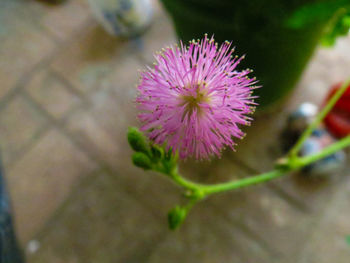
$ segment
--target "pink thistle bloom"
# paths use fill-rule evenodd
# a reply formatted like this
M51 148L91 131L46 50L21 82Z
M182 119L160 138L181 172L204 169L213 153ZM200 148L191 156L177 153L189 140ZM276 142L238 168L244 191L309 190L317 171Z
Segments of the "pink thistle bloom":
M255 78L248 78L249 70L237 71L236 67L244 57L232 57L231 43L227 42L218 47L213 38L208 39L206 34L203 40L190 42L189 47L185 47L182 42L179 46L168 47L155 55L156 62L153 68L147 67L146 71L141 73L141 81L138 87L139 94L136 100L138 109L142 111L138 116L143 125L141 129L148 135L149 139L160 145L166 143L168 149L179 152L179 156L184 159L193 156L197 159L206 159L213 155L220 156L223 148L228 146L234 149L234 138L244 138L244 133L240 130L239 125L249 125L251 120L247 115L253 113L255 108L252 93L256 83Z

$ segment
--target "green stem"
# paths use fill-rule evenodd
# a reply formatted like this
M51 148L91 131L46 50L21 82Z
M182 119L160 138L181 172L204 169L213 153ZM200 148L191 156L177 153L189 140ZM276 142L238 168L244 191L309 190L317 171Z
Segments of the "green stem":
M196 183L184 178L176 171L171 174L171 179L177 184L191 191L197 195L198 193L202 195L201 199L206 196L211 194L228 191L253 185L268 181L282 176L292 171L298 170L312 163L322 159L346 147L350 146L350 135L323 149L322 151L312 155L303 157L299 157L289 164L285 166L276 169L259 175L219 184L212 185L208 185Z
M257 184L264 182L269 181L278 177L283 176L286 172L286 170L282 169L277 169L272 171L271 171L260 175L241 179L225 183L213 185L209 186L209 185L202 189L205 194L207 195L222 192L236 189L241 188L252 185Z
M317 127L330 111L334 106L347 89L350 84L350 79L348 79L348 80L344 82L340 88L336 92L332 97L327 104L323 109L316 117L315 119L308 127L303 133L297 142L294 146L290 151L289 155L292 159L296 158L298 153L306 139L312 134L313 130Z
M205 187L207 187L207 185L196 183L189 180L180 175L177 171L173 171L170 175L170 178L177 184L189 190L196 191Z

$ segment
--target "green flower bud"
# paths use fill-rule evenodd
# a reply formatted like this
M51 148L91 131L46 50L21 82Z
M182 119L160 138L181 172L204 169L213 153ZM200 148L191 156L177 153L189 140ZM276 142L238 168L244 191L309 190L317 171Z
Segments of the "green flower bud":
M148 170L152 168L152 163L150 159L146 154L139 152L135 152L132 156L132 161L135 166L142 168L146 170Z
M146 137L135 127L129 127L127 135L128 141L132 149L137 152L141 152L147 154L149 154L150 150L147 141Z
M171 210L170 211L168 214L168 223L169 227L171 230L175 230L177 228L182 224L186 217L187 213L186 209L180 206L177 206Z

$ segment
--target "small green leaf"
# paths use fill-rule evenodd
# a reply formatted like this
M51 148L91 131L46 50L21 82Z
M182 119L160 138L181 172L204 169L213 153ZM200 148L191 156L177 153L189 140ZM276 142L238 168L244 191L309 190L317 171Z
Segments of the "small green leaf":
M127 135L128 141L132 149L137 152L141 152L147 154L151 153L150 152L150 149L148 144L147 142L147 138L142 134L144 133L140 132L138 128L134 127L129 127Z
M170 229L173 230L177 229L183 222L185 219L187 215L187 210L184 208L180 206L177 206L171 210L170 211L168 214L168 224Z
M132 161L135 166L142 168L146 170L148 170L152 168L152 163L150 159L146 154L139 152L135 152L132 156Z

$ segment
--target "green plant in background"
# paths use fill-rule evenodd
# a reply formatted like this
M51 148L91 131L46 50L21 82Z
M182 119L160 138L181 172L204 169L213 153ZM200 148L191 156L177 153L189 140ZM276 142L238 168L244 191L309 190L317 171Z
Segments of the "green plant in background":
M333 46L337 38L341 36L345 36L349 33L350 27L350 0L335 0L333 1L323 1L323 2L306 5L295 12L287 21L286 25L291 28L300 29L314 23L321 23L329 21L327 26L325 27L323 36L321 39L321 43L325 46Z
M339 17L337 17L328 29L325 34L321 41L324 46L332 46L334 45L337 38L337 37L341 36L345 36L349 33L350 27L350 11L345 11L344 9L344 14Z
M339 88L323 109L315 118L286 156L276 161L275 167L272 171L238 180L212 185L197 183L187 179L179 173L178 164L179 160L191 157L198 159L209 159L214 156L221 156L221 150L226 146L234 149L235 139L244 139L244 134L238 126L249 125L252 119L248 115L253 113L255 106L253 91L257 88L255 78L249 78L250 70L237 71L236 67L243 58L234 57L228 41L220 46L215 43L213 38L209 39L206 35L201 41L192 41L188 47L183 45L167 48L156 55L156 62L153 67L141 73L141 81L138 87L139 94L136 100L138 109L142 112L137 116L142 124L142 132L133 127L128 130L128 141L134 152L132 159L135 166L163 174L174 183L183 189L187 201L186 205L178 205L169 212L168 216L169 228L174 229L180 226L193 206L198 202L214 194L234 190L268 181L285 175L292 171L297 171L346 147L350 146L350 135L314 154L305 156L299 156L299 152L306 140L334 106L350 85L350 79Z

